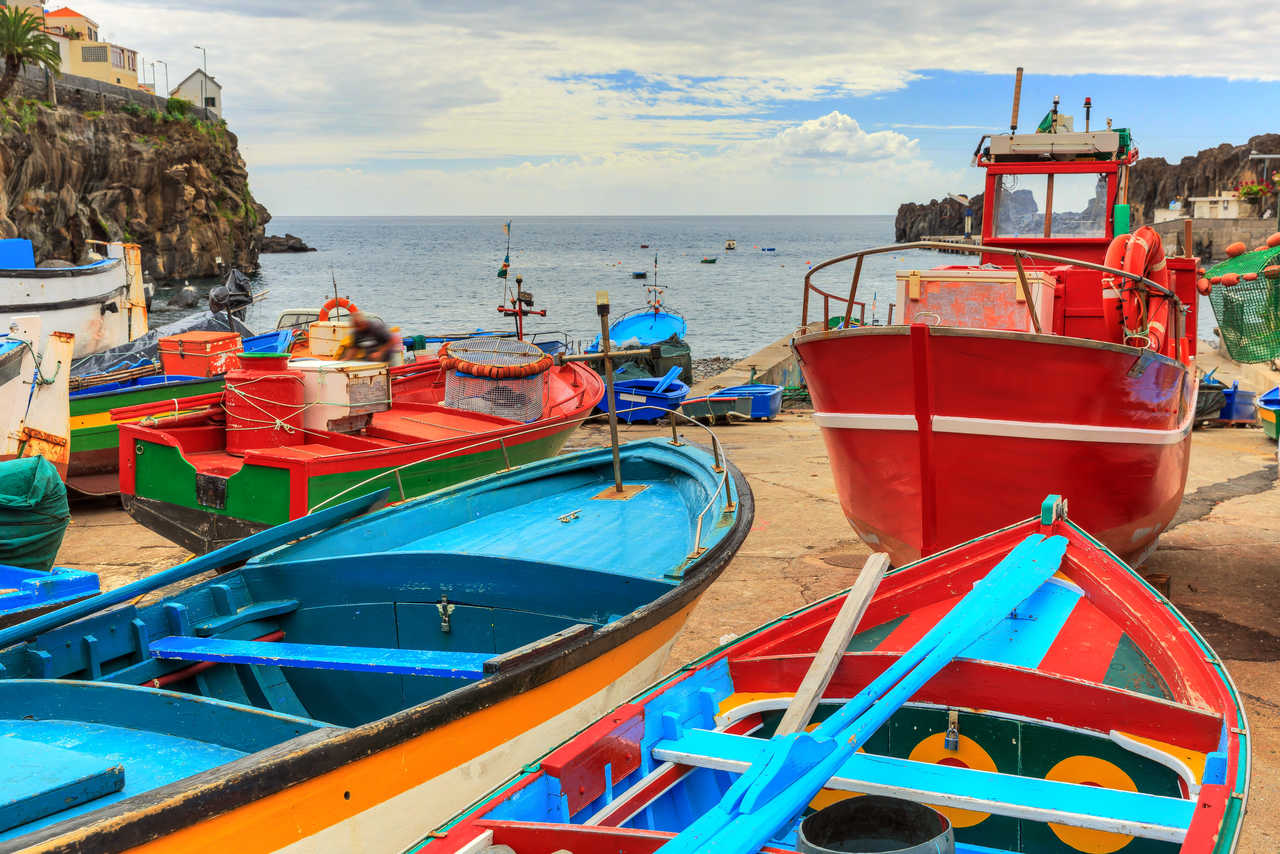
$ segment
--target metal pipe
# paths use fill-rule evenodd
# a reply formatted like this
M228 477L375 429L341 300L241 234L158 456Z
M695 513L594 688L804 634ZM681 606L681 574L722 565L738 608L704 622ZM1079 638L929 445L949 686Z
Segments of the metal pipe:
M606 384L606 394L608 418L609 423L615 488L618 493L623 493L623 487L620 466L620 457L612 359L610 353L609 324L608 320L610 308L608 291L602 290L596 293L597 312L601 323L601 349L604 359L604 373Z
M851 281L850 290L843 322L843 328L848 328L855 299L863 262L863 258L859 257L856 262L853 276Z
M650 347L625 350L614 350L610 352L610 357L629 357L634 356L638 357L661 358L661 345L651 345ZM568 363L592 361L597 361L604 358L603 353L582 353L580 354L558 354L553 358L557 365Z

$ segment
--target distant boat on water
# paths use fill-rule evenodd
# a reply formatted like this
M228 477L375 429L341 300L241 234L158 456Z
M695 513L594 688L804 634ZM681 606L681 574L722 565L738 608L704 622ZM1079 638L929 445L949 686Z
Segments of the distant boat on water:
M736 240L732 239L728 239L725 243L724 248L726 250L736 250Z

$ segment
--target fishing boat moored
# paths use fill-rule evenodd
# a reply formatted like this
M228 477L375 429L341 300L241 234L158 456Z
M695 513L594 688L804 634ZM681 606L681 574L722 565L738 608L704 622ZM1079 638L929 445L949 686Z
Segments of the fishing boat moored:
M885 796L933 807L950 821L959 854L1070 854L1126 851L1228 854L1237 848L1250 780L1250 736L1240 698L1221 659L1172 604L1065 515L1066 502L1050 495L1038 516L891 571L883 554L872 556L852 590L797 611L719 648L634 697L440 827L425 826L416 854L595 852L638 854L713 851L729 854L889 850L891 846L800 848L796 836L800 820L861 795ZM901 840L900 829L882 825L871 838ZM891 850L943 851L899 844Z
M1196 259L1165 256L1159 234L1148 226L1128 234L1127 175L1138 154L1126 129L1072 133L1069 118L1054 113L1053 132L983 136L976 163L987 171L981 246L920 242L859 251L817 264L806 274L802 321L809 329L811 296L844 303L847 328L865 257L914 249L946 248L977 254L976 264L898 271L898 323L810 332L793 341L831 460L844 513L863 540L903 564L990 530L1049 488L1068 497L1079 521L1122 558L1137 565L1148 555L1180 506L1187 473L1196 396L1197 308ZM812 282L814 274L850 260L856 262L848 297L822 290ZM868 395L856 379L864 374L878 377L878 394Z
M441 822L518 768L655 679L674 638L698 599L735 553L753 522L752 495L740 473L714 449L649 439L621 446L618 469L611 449L583 451L513 469L339 524L385 500L385 491L316 512L154 576L0 632L0 746L24 762L0 781L0 795L15 807L0 846L113 851L144 846L181 852L402 850L420 837L422 825ZM139 608L139 595L212 569L231 570Z

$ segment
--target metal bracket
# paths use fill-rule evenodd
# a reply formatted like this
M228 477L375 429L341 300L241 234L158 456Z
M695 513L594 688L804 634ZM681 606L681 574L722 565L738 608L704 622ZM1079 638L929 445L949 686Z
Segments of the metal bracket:
M441 624L440 628L442 633L451 633L451 615L455 608L455 606L449 603L446 597L442 595L441 602L436 605L441 619Z

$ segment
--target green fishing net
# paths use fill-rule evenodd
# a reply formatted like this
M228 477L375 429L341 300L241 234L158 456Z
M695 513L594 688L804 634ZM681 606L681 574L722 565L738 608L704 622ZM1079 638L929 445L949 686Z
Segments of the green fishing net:
M1204 274L1211 279L1231 274L1242 277L1238 283L1229 287L1218 283L1214 284L1209 297L1223 341L1231 357L1238 362L1247 363L1266 362L1280 357L1280 279L1269 279L1262 274L1263 268L1280 264L1280 246L1242 254L1215 265ZM1257 279L1245 281L1243 275L1256 272Z

